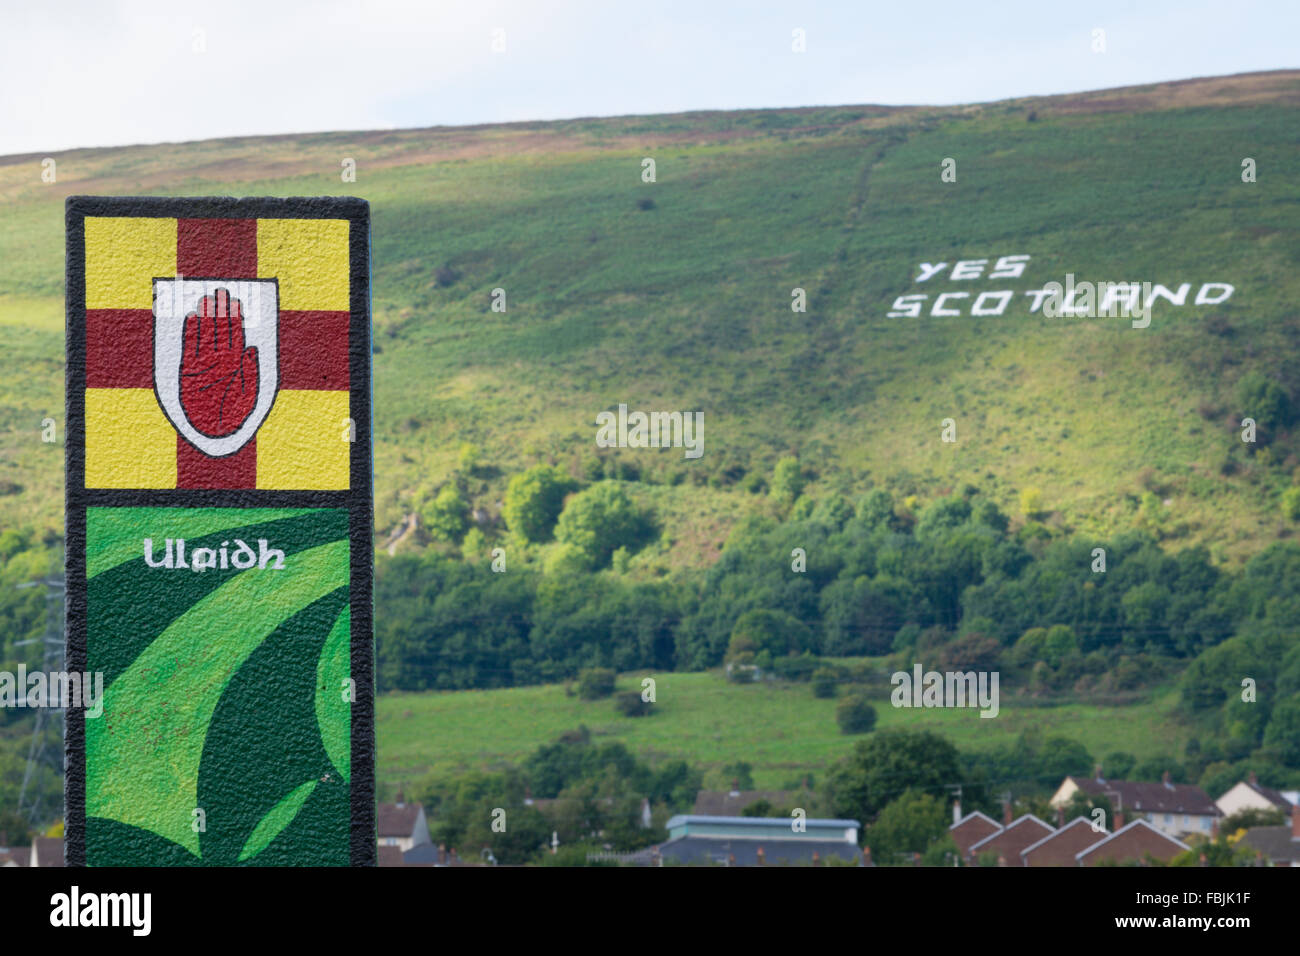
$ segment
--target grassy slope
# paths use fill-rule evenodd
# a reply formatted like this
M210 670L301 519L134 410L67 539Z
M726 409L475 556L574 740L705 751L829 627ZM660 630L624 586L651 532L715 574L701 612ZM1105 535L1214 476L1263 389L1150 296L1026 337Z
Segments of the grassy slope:
M1294 130L1300 78L1286 73L959 109L887 110L867 107L707 114L383 133L350 133L79 151L59 156L59 183L40 184L38 156L0 159L0 320L7 346L0 396L0 478L25 490L0 499L0 523L59 524L60 449L39 443L40 419L61 416L61 198L72 193L362 194L374 204L378 508L381 531L398 522L412 490L448 476L460 441L477 441L504 475L481 493L490 508L510 471L543 457L567 461L592 448L595 412L623 400L636 407L703 409L707 453L700 463L662 455L658 467L678 470L732 459L765 470L779 454L797 450L822 473L822 486L858 490L875 481L926 497L965 480L980 484L1012 507L1018 489L1035 484L1070 526L1102 532L1131 522L1137 468L1153 465L1185 539L1210 541L1225 560L1239 559L1279 533L1275 502L1279 475L1220 478L1215 465L1233 444L1231 386L1247 366L1300 385L1288 356L1297 327L1300 173ZM885 319L894 295L910 291L917 261L1032 253L1022 290L1054 278L1232 281L1239 290L1226 307L1174 310L1141 333L1120 322L1029 318L1021 299L1001 319ZM702 512L686 486L662 503L670 514L696 515L708 533L684 534L658 561L707 562L731 523L751 505L743 494L713 496ZM1241 184L1238 165L1246 152L1259 161L1260 182ZM437 287L432 273L448 263L463 275L451 288ZM957 418L959 445L938 442L939 420ZM940 183L939 159L958 159L958 183ZM657 158L658 183L640 182L640 157ZM792 287L809 290L810 312L790 312ZM357 159L358 183L339 182L340 158ZM1211 315L1230 323L1231 340L1205 333ZM488 310L492 288L507 290L508 314ZM1200 403L1217 408L1211 422L1194 413Z
M629 718L617 714L610 699L591 702L567 696L562 685L552 685L484 691L384 695L378 702L379 778L387 789L409 783L426 773L450 774L469 769L491 769L518 762L540 746L585 723L597 741L619 740L646 759L683 759L719 774L724 765L745 760L753 765L756 786L779 789L811 772L820 779L828 765L849 749L856 738L840 735L834 717L836 701L815 699L808 685L761 686L729 684L717 673L656 673L656 699L651 717ZM1164 691L1143 703L1114 708L1079 703L1057 707L1027 707L1005 698L997 719L980 718L977 711L893 709L884 693L875 701L881 729L893 726L934 730L950 737L963 750L977 751L1013 740L1027 730L1051 736L1059 733L1083 743L1096 758L1123 749L1142 759L1181 751L1188 735L1173 712L1175 693ZM621 689L639 688L641 675L626 674L620 680Z

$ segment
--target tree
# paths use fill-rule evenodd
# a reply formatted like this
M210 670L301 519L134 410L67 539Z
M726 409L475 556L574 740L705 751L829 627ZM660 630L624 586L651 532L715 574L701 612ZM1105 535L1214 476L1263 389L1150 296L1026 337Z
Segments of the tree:
M797 458L789 456L779 460L775 466L771 486L771 496L782 505L789 506L797 500L806 484L801 467Z
M844 699L836 708L836 719L842 734L861 734L870 732L874 728L877 718L876 710L865 698L855 695Z
M1295 769L1300 769L1300 700L1291 699L1280 702L1274 707L1263 737L1263 744L1266 751L1273 756L1284 766Z
M1281 509L1284 516L1293 521L1300 521L1300 486L1292 486L1284 491L1281 497Z
M958 751L948 739L930 731L888 729L858 742L850 753L833 765L827 774L826 785L832 811L836 816L855 819L863 822L872 821L888 802L909 788L934 795L944 794L949 785L963 782Z
M728 649L728 657L733 659L739 654L747 651L757 654L765 650L773 657L781 657L789 654L815 650L813 633L807 626L786 612L763 609L757 609L745 613L737 621L732 631Z
M936 796L909 789L886 805L873 824L866 829L865 838L879 862L901 862L915 853L924 853L932 842L945 835L947 830L944 800Z
M503 505L503 513L508 527L529 541L542 542L549 540L556 521L562 510L565 497L576 487L570 477L555 466L543 464L532 467L512 477L507 487Z
M1237 390L1242 416L1254 418L1260 427L1259 431L1271 434L1277 429L1285 427L1291 423L1293 411L1290 396L1280 384L1257 371L1249 371L1239 380Z
M614 551L622 545L630 550L639 546L648 534L650 527L648 516L639 508L621 485L611 480L596 484L574 496L565 506L555 526L555 536L558 541L573 546L583 553L591 570L608 565Z
M1064 808L1064 819L1066 823L1081 817L1091 823L1095 820L1094 811L1100 809L1103 814L1100 820L1101 825L1109 830L1115 829L1112 804L1106 795L1092 795L1082 790L1076 790Z
M1043 496L1041 490L1035 487L1029 487L1022 490L1020 497L1020 508L1022 515L1031 518L1041 513L1043 509Z
M813 696L822 700L832 698L836 695L838 676L835 670L823 667L815 670L811 677Z
M629 690L619 693L615 698L615 707L623 716L632 717L638 717L647 715L652 711L649 703L643 699L641 692L636 690Z
M469 506L455 485L448 484L438 493L433 502L424 509L423 516L426 526L435 538L456 543L462 538L468 525Z
M580 672L578 683L578 695L585 700L594 700L608 697L615 691L615 674L613 670L605 668L589 668Z

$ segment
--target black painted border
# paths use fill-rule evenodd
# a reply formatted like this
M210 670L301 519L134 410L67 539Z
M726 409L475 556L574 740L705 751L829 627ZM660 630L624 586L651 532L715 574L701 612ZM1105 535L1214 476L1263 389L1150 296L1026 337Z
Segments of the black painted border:
M350 540L351 670L357 693L352 709L350 858L353 866L373 866L377 862L375 784L373 605L373 501L370 285L370 215L368 202L350 197L274 198L203 197L199 198L71 196L66 200L66 442L65 475L66 667L74 672L86 669L86 508L95 506L346 507L349 511ZM84 219L89 216L135 217L348 219L349 223L350 286L349 369L350 410L356 429L350 460L351 488L346 491L207 490L203 489L142 490L88 489L84 488L85 288ZM69 866L85 866L85 716L79 709L66 711L65 770L65 860Z

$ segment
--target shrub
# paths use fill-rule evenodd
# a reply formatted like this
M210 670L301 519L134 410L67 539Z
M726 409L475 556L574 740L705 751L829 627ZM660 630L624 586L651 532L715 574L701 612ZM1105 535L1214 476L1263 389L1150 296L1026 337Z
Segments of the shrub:
M590 668L579 672L578 693L583 700L593 700L608 697L615 691L615 674L613 670L605 668Z
M554 525L563 507L564 497L576 487L570 477L553 465L537 465L511 478L504 497L503 512L508 527L529 541L542 542L550 538Z
M609 481L599 483L574 496L566 505L555 526L555 536L558 541L570 544L582 551L593 570L609 564L613 552L622 545L632 551L647 538L652 528L649 516L640 509L621 485Z
M649 702L643 700L641 692L636 690L631 690L617 693L614 700L616 710L623 715L629 717L637 717L649 714L651 709Z
M822 699L833 698L836 694L838 680L836 672L829 668L819 668L812 674L812 689L814 697Z
M1293 521L1300 520L1300 486L1293 486L1285 490L1281 497L1281 508L1284 516Z
M836 719L842 734L858 734L867 733L874 729L877 718L876 709L860 695L846 698L836 708Z

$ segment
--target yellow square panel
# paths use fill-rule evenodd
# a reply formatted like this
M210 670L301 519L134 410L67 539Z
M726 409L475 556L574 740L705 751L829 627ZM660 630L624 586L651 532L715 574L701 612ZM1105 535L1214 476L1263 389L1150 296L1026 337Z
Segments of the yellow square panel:
M152 389L132 388L96 388L85 391L85 488L173 489L177 483L177 434L162 412Z
M171 218L124 217L88 217L84 220L85 251L86 309L152 309L152 278L175 275L177 264L177 219Z
M319 310L344 311L350 309L349 256L349 222L344 220L284 219L258 219L257 235L258 277L279 279L279 308L283 310Z
M349 459L352 446L350 440L349 395L348 391L302 390L281 390L267 419L257 434L257 488L262 489L291 490L347 490L350 485Z

